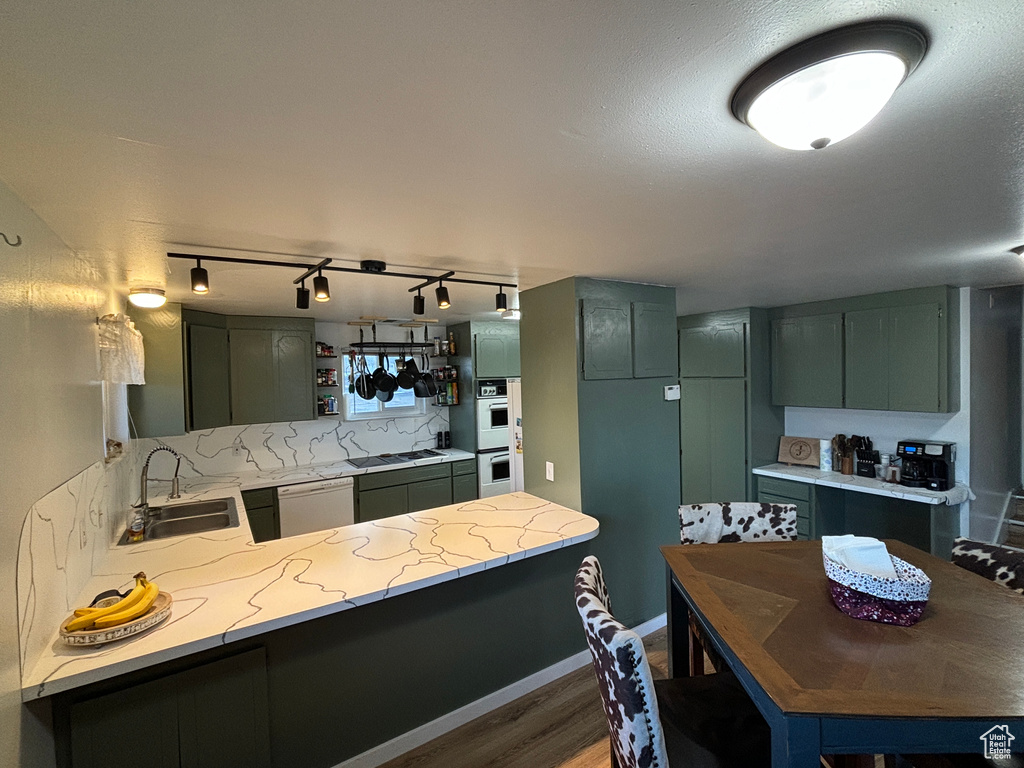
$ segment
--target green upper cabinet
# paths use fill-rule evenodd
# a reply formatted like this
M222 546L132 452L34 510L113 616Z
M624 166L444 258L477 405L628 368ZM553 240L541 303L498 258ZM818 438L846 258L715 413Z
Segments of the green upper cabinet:
M474 369L475 377L479 379L495 379L515 377L520 376L520 344L518 335L496 335L480 333L474 335Z
M230 391L230 367L227 329L211 327L189 325L187 330L189 342L189 379L190 429L202 430L231 424Z
M679 368L681 377L743 377L745 373L745 354L744 350L745 324L740 322L720 325L715 324L692 327L680 327L679 332Z
M260 329L233 329L229 332L231 380L232 424L245 424L271 422L275 421L275 387L271 384L275 381L273 331Z
M947 375L944 366L949 363L940 343L940 326L943 320L941 307L936 304L919 304L889 309L889 348L888 361L889 383L889 410L931 412L949 410L943 402L942 383Z
M675 307L670 305L640 302L632 302L632 316L633 378L641 378L674 376L677 374L676 353Z
M583 373L586 380L633 378L631 303L627 301L606 299L582 299L583 339Z
M772 403L779 405L839 408L843 406L843 317L841 313L775 319L772 323L771 361L772 365Z
M312 376L314 357L314 335L312 331L298 330L274 330L273 335L273 363L276 387L274 392L275 414L273 421L290 421L311 419L316 418L315 391Z
M845 331L845 403L847 408L864 409L887 409L889 405L889 308L879 308L847 312L844 319Z

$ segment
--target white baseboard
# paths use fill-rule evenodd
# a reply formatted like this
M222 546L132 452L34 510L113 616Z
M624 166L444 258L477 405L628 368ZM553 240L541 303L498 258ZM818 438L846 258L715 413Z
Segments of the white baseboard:
M375 768L432 740L574 671L592 662L589 650L585 650L438 718L368 750L339 764L334 768ZM642 637L666 626L666 614L663 613L633 628Z

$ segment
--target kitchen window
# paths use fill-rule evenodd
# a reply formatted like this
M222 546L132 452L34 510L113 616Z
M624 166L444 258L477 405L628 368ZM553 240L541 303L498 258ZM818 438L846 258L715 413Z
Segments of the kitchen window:
M412 389L407 390L399 388L395 391L393 399L385 404L376 398L367 401L354 393L349 393L349 382L359 373L353 374L348 357L343 357L341 388L345 420L362 420L376 418L386 418L422 415L426 413L427 399L415 397ZM389 359L387 368L393 375L397 375L397 359ZM371 373L377 368L376 358L367 357L367 366Z

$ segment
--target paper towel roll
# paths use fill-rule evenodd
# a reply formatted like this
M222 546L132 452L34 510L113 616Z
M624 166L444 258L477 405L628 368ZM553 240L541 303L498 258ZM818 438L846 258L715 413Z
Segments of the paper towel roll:
M819 462L819 468L823 471L832 471L832 444L830 439L820 439Z

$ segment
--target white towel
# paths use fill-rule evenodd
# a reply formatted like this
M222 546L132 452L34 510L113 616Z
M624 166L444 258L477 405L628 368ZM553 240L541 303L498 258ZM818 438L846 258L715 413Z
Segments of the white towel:
M875 538L858 536L848 534L840 536L822 536L822 551L833 560L852 570L878 577L896 579L897 575L886 547L884 543Z

